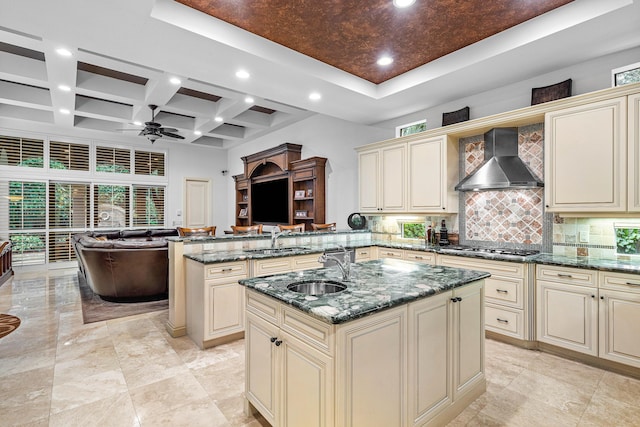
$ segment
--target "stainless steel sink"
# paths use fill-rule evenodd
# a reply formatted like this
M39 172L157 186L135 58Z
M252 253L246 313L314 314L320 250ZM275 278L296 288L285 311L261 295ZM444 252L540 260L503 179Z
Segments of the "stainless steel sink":
M270 249L272 248L262 249L247 249L243 251L245 252L257 254L271 255L280 254L288 254L309 249L308 247L289 247L287 248L278 248Z
M331 280L309 280L293 283L287 286L288 290L299 293L316 296L341 292L347 289L347 285L343 284L343 283Z

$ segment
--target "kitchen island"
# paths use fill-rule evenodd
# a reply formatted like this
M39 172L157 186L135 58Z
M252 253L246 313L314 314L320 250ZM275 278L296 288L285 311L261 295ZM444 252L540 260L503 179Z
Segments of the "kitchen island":
M241 280L246 289L246 320L245 324L246 362L246 391L247 410L258 410L273 426L401 426L444 425L485 391L484 360L483 283L489 273L386 259L354 264L350 281L345 282L337 268L326 268ZM308 281L343 282L348 288L340 292L314 296L287 290L290 284Z

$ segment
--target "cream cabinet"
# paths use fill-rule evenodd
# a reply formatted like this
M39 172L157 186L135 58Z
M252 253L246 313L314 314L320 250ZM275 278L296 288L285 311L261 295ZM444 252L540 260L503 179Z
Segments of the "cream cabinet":
M622 273L606 272L600 272L599 307L599 357L632 366L640 367L640 276Z
M459 166L458 151L458 142L445 135L426 139L409 142L407 146L408 156L408 212L441 212L454 213L458 211L458 194L454 188L459 179L458 172Z
M378 257L379 259L386 258L403 259L404 257L404 251L401 249L392 248L378 247Z
M436 254L432 252L419 251L398 249L396 248L390 248L378 247L378 258L384 258L401 259L435 265L436 261Z
M409 389L408 401L409 409L409 425L415 426L428 425L442 425L447 411L471 390L475 390L484 383L484 328L478 320L482 318L482 283L475 283L409 305L408 353Z
M407 211L406 202L406 143L400 143L360 152L358 156L359 162L359 204L361 212L375 213L382 212L403 212Z
M187 260L186 267L187 282L186 291L187 323L187 333L191 339L203 349L229 341L241 338L244 330L244 288L238 284L238 280L247 278L247 261L213 264L204 264L191 260Z
M362 262L377 259L377 252L376 247L363 247L355 249L355 262Z
M611 99L568 108L545 114L545 196L547 212L619 212L627 210L627 96Z
M489 272L492 276L485 279L485 327L487 331L523 340L533 340L532 323L529 303L533 298L533 287L529 285L529 265L524 263L502 261L446 255L438 255L438 265Z
M594 356L598 356L598 303L597 272L590 270L542 265L538 265L536 273L537 339L539 341Z
M326 346L323 352L318 342L325 336L325 343L329 337L328 331L332 326L306 316L297 315L287 316L287 311L295 310L282 306L279 302L247 290L246 364L245 381L246 398L267 420L273 426L334 426L334 411L333 358L329 351L333 348ZM293 333L291 323L295 324Z
M627 147L628 161L627 166L629 171L628 176L628 210L634 212L640 212L640 93L628 97L627 111L628 115L627 121L628 125L628 149Z
M252 261L252 277L262 276L287 273L293 271L297 271L315 268L319 268L324 265L318 261L320 254L311 254L309 255L304 255L280 257L273 258L257 259Z

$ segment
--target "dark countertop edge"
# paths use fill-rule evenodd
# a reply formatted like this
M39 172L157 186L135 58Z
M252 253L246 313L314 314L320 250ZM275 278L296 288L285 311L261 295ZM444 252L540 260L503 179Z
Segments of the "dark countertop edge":
M297 309L312 317L328 324L337 325L345 323L368 316L422 299L432 297L465 285L490 277L490 273L474 270L464 269L475 272L475 276L466 280L461 280L453 281L445 285L439 284L442 288L430 288L427 290L421 291L416 294L406 294L402 297L387 301L381 302L362 311L354 312L352 311L339 313L335 315L322 316L299 303L300 302L295 300L291 301L281 298L276 292L270 292L270 288L265 289L254 286L256 284L271 276L250 278L239 280L239 284L260 294L271 298L281 303ZM286 280L289 276L292 281L299 281L304 279L299 275L300 271L290 273L274 275L282 278L278 280ZM321 271L331 270L332 268L317 269L305 270L306 276L310 276ZM455 267L444 267L448 269L463 270Z
M201 243L222 242L235 241L250 240L254 239L259 240L270 239L272 234L267 232L262 234L243 234L235 235L231 234L220 236L170 236L166 238L168 241L188 243ZM371 233L371 230L350 230L320 231L310 231L289 233L289 234L282 237L304 237L332 235L353 234Z

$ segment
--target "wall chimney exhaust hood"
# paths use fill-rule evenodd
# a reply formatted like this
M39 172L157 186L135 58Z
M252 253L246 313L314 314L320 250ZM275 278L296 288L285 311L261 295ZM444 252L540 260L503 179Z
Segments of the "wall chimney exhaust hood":
M543 182L538 179L524 162L518 156L518 128L495 128L484 134L485 147L484 152L484 161L479 167L466 177L454 189L458 191L470 191L493 190L539 188L544 186Z

